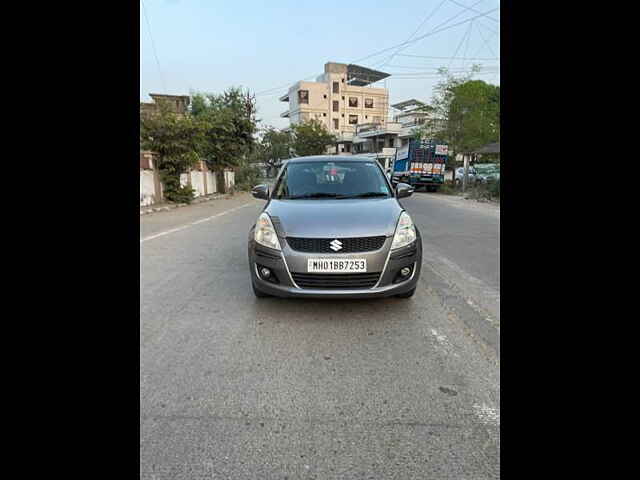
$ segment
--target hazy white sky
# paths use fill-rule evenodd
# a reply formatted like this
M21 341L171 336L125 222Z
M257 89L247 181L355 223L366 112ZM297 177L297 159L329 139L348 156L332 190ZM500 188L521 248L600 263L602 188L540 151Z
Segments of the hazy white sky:
M285 128L289 120L278 117L288 106L277 99L296 81L322 73L325 62L355 63L393 74L380 84L389 88L391 104L414 97L428 102L439 77L434 73L441 65L457 72L468 71L472 64L482 64L483 70L475 78L499 85L500 27L500 3L494 0L398 0L391 2L380 2L353 0L314 2L286 0L247 0L243 1L207 0L140 0L140 100L149 101L148 93L188 94L193 91L218 93L231 86L241 86L257 93L268 91L258 96L258 116L266 124ZM420 39L359 61L364 57L415 38Z

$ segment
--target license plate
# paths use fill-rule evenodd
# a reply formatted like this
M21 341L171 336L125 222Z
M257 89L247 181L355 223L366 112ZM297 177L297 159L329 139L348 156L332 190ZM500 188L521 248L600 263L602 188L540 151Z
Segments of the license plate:
M308 259L308 267L307 271L310 273L366 273L366 259L326 259L321 258L317 259Z

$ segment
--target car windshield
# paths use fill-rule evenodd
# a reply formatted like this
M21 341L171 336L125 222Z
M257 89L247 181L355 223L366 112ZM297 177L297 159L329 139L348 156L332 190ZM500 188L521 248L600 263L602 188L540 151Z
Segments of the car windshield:
M376 162L344 161L315 161L313 162L293 162L287 165L275 188L274 195L275 199L311 199L334 198L339 199L352 198L385 197L392 196L392 192Z
M477 172L483 174L493 174L498 173L500 172L499 165L491 164L480 164L475 167Z

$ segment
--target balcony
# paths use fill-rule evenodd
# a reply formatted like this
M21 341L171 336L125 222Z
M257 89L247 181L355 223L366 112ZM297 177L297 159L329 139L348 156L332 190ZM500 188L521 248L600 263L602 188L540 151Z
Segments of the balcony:
M394 122L390 122L385 125L378 123L368 123L357 125L356 130L356 135L361 138L367 138L382 135L389 134L396 135L400 133L402 127L400 123Z
M351 132L344 132L344 131L337 134L336 133L337 140L338 138L338 143L343 142L352 142L354 138L354 134Z

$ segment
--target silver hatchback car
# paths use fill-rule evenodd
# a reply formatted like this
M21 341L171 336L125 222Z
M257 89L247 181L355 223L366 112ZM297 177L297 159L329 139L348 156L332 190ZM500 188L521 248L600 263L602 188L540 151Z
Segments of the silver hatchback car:
M268 201L249 234L248 251L252 287L256 296L303 297L362 298L395 296L407 299L414 294L420 273L422 258L422 247L420 233L398 200L413 193L412 186L401 183L394 189L376 160L353 156L315 156L289 159L280 171L273 187L258 184L252 191L254 197Z

